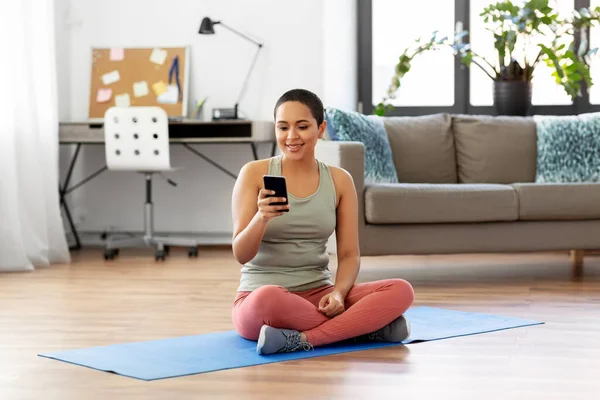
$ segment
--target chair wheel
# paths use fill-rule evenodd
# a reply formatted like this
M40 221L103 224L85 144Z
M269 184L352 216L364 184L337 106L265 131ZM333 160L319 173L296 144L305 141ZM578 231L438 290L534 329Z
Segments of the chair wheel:
M196 247L190 247L188 251L188 256L191 258L197 258L198 256L198 248Z
M104 252L104 259L107 260L111 260L115 258L119 254L119 250L117 249L105 249Z
M164 250L157 250L155 254L155 260L158 261L160 260L165 261L166 257L166 254Z

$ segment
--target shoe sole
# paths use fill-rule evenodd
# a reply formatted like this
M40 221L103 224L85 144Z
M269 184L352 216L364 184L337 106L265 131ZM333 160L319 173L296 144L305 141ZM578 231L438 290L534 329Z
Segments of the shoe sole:
M411 331L411 325L409 321L404 317L404 318L406 325L407 331L407 335L405 339L403 339L403 341L408 339L409 337L410 339Z
M259 337L257 343L257 348L256 350L258 354L262 354L262 348L264 347L266 335L265 332L268 327L267 325L263 325L260 330Z

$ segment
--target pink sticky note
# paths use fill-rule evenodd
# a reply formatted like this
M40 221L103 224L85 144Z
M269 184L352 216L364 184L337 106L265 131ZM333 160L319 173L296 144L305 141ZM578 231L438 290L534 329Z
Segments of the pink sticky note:
M110 60L113 61L120 61L124 59L124 49L122 48L111 48L110 53Z
M108 88L100 88L102 89L98 89L96 101L100 103L102 103L106 102L110 100L112 96L112 89Z

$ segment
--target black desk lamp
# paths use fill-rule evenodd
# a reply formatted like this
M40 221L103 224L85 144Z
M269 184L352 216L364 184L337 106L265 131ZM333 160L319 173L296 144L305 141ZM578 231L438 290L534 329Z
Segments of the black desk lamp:
M245 92L252 71L256 63L259 53L262 48L263 44L258 42L226 25L220 21L214 21L207 17L203 17L198 33L201 34L215 34L214 25L220 24L222 26L228 29L234 33L242 37L258 46L252 63L248 72L237 101L233 109L217 109L217 115L213 114L213 119L238 119L238 106Z

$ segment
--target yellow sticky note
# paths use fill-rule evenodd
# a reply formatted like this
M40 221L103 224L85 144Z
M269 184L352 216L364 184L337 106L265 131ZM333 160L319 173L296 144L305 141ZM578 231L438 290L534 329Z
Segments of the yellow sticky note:
M152 88L156 96L159 96L164 93L167 92L167 88L166 84L162 81L158 81L152 85Z

